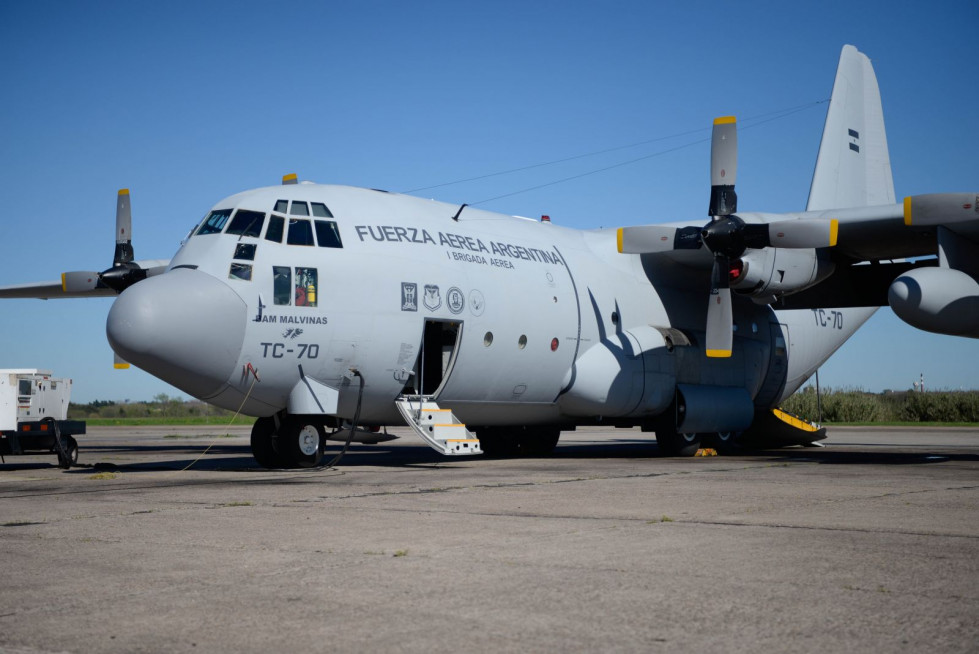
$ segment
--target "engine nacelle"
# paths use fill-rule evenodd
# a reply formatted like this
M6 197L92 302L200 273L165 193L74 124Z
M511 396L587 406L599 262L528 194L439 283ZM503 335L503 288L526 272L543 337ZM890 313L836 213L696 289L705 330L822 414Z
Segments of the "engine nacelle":
M979 338L979 282L967 274L956 269L930 267L911 270L895 279L888 290L888 301L895 314L910 325L926 331L951 335Z
M822 256L814 249L768 248L749 250L741 259L745 267L737 281L731 283L731 288L742 294L760 298L766 298L803 290L823 280L833 272L834 264L826 257Z

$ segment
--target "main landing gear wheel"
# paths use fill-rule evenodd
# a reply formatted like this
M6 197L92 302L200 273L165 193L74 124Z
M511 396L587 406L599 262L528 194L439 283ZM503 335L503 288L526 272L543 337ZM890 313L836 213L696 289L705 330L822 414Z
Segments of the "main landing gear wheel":
M740 440L741 432L733 431L727 431L706 435L705 445L715 448L720 453L725 454L729 454L738 449Z
M560 429L548 427L496 427L480 429L477 433L480 441L480 446L486 456L496 458L529 457L543 457L552 453L560 438Z
M692 457L701 449L702 434L678 432L672 421L662 420L655 428L656 439L660 452L663 456Z
M560 430L556 428L538 428L534 429L528 429L523 432L520 441L520 452L521 456L530 457L542 457L552 454L560 438Z

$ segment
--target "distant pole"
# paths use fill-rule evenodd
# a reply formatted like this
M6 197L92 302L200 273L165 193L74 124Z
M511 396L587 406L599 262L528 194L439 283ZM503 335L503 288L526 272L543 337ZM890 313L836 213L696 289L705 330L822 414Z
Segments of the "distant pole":
M819 382L818 369L815 372L816 393L817 409L817 423L821 424L822 421L821 404L820 386Z

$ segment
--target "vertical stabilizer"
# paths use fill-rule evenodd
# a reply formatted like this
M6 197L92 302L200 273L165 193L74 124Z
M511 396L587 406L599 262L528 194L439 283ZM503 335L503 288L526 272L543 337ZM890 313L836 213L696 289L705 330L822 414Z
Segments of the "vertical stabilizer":
M845 45L842 50L810 191L807 211L890 204L895 202L894 190L879 90L875 74L869 58L851 45Z
M875 73L868 57L850 45L845 45L841 54L813 177L807 208L811 211L894 204L895 198L880 95ZM814 317L813 310L793 310L777 312L789 344L790 353L786 381L781 399L792 394L861 326L875 313L877 307L849 307L837 309L833 312L840 325L839 329L826 330Z

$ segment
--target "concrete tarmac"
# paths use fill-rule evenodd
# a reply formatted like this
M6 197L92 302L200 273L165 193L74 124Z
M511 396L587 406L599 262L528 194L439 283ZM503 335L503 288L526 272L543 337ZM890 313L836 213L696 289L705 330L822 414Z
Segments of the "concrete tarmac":
M58 470L55 457L8 457L0 472L0 652L363 652L613 651L976 652L979 641L979 429L831 428L826 448L774 450L756 454L694 459L658 458L656 444L637 430L584 429L564 435L553 457L516 460L443 458L409 435L388 444L354 446L336 469L271 471L255 467L245 428L101 428L80 437L80 467Z

